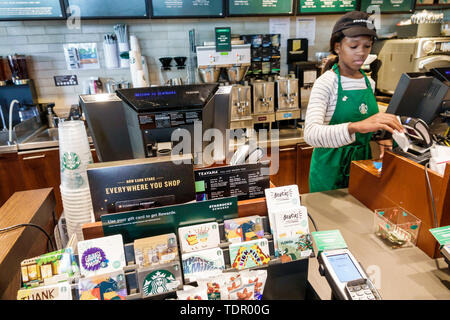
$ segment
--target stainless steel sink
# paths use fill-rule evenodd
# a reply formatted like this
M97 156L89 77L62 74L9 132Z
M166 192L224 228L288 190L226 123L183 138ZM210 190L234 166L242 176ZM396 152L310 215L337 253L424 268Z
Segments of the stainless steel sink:
M30 138L25 141L28 142L32 142L51 141L58 141L58 128L48 128L44 130L39 132L35 135L31 136Z

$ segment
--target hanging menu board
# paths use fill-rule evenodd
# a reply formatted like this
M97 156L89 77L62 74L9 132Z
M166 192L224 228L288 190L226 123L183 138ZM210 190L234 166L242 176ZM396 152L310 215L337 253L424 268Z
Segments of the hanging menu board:
M151 14L151 18L172 18L195 17L225 17L224 0L150 0Z
M360 11L372 13L369 11L371 10L367 11L368 7L373 6L379 6L382 13L399 13L403 12L405 13L414 11L415 0L361 0L361 7Z
M10 0L0 0L0 20L28 20L51 19L62 19L65 17L61 0L33 0L35 1L27 0L12 1Z
M289 15L293 13L293 0L228 0L228 10L229 16L240 16L263 15Z
M300 13L315 13L313 14L322 13L334 13L352 11L356 10L357 0L298 0L299 3L298 8Z
M146 0L72 0L66 0L66 6L78 6L80 10L81 18L89 19L100 18L120 18L124 17L129 18L147 18L148 16Z

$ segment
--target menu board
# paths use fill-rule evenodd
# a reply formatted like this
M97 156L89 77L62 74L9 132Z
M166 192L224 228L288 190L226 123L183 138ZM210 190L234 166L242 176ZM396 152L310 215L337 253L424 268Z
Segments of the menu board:
M356 10L357 0L298 0L299 4L298 6L299 10L298 13L334 13L352 11Z
M361 0L361 7L360 11L368 12L367 9L370 6L379 6L382 13L387 13L412 12L415 4L415 0Z
M247 16L252 15L288 15L293 13L293 0L228 0L228 10L229 16L238 16L243 15Z
M221 17L225 16L224 4L224 0L150 0L151 14L151 18L165 18L200 17Z
M5 0L0 0L0 20L27 20L50 19L61 19L65 18L61 0L21 0L17 1Z
M106 0L66 0L66 6L78 6L80 9L81 18L118 18L122 17L133 18L144 18L148 17L147 6L146 0Z

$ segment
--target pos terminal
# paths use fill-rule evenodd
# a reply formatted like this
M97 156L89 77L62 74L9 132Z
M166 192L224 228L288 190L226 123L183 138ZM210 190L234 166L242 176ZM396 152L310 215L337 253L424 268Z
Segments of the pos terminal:
M341 300L381 300L381 297L361 266L348 249L323 250L318 257L320 274L326 278L331 288L335 298Z

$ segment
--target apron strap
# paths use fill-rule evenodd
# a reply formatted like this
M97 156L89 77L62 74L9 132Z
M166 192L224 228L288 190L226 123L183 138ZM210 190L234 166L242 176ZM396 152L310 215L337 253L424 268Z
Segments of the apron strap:
M338 80L338 85L339 89L343 90L342 87L341 78L339 70L337 63L335 63L332 68L335 73L337 74ZM372 90L372 88L369 80L365 73L362 69L358 70L361 72L364 77L367 88L368 89Z

